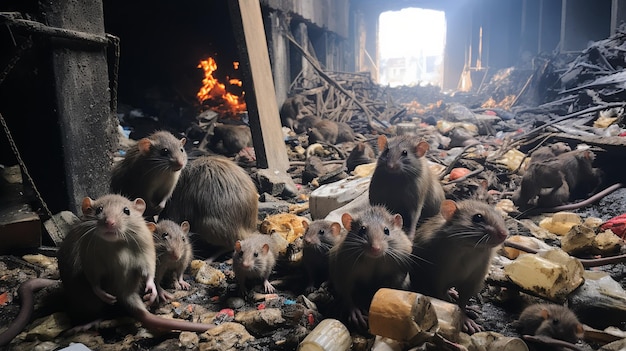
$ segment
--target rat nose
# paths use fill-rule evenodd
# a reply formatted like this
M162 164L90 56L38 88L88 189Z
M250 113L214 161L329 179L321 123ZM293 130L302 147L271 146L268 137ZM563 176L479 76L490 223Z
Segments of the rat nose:
M106 226L107 229L111 229L111 228L115 227L116 223L116 221L112 219L108 218L107 218L105 222Z

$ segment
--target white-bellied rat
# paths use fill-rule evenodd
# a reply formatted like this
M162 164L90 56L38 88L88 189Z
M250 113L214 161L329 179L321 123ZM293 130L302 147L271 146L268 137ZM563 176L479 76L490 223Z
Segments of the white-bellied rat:
M145 291L149 293L149 303L157 298L157 290L154 282L156 258L153 235L143 217L146 204L140 197L132 201L118 194L107 194L95 200L86 197L82 203L83 215L80 222L74 225L62 243L58 253L59 269L70 317L74 323L89 323L106 316L120 307L143 324L146 328L156 330L182 330L203 332L214 325L162 318L150 313L146 308L139 291L145 284Z
M174 287L177 289L189 290L190 286L183 278L183 273L189 265L193 257L193 249L188 235L190 227L188 221L183 221L180 225L170 220L160 220L154 228L153 235L155 243L156 255L156 264L155 283L157 288L158 296L161 300L167 301L173 297L171 294L164 290L161 285L166 273L170 273L173 278Z
M448 299L448 290L454 287L458 293L457 303L464 313L469 299L481 290L495 248L504 242L508 233L503 217L490 205L474 200L467 200L456 202L449 200L443 200L440 213L420 225L416 233L413 252L416 258L410 273L412 290L444 300ZM473 333L482 329L478 324L465 315L464 330Z
M367 309L376 290L382 287L401 288L411 265L411 243L406 234L402 229L403 220L399 214L392 215L383 206L369 206L354 214L343 213L342 222L348 233L329 251L330 279L333 288L337 293L348 313L348 321L360 327L367 329L367 323L363 311Z
M303 236L303 242L302 263L307 275L307 284L306 291L312 291L315 287L328 280L329 270L329 259L328 255L329 251L341 238L345 234L339 223L326 220L315 220L309 224L306 220L302 222L305 232Z
M246 283L249 280L262 280L265 293L272 293L276 290L269 281L269 277L275 267L278 254L277 246L271 236L266 234L254 233L245 239L236 241L234 245L233 262L233 268L241 293L245 296L247 292Z
M413 239L417 223L435 215L439 212L440 205L444 198L444 191L439 181L430 170L425 155L429 148L429 144L424 141L419 141L413 136L404 135L395 137L389 140L382 134L378 139L379 155L376 167L371 179L369 190L370 205L384 205L390 212L400 214L404 221L404 229L411 240Z
M226 252L232 252L235 242L252 234L257 229L258 201L258 193L255 185L248 173L231 160L221 156L201 156L189 163L184 169L170 200L160 217L179 223L186 220L190 223L190 230L211 245L219 246L221 250L213 255L211 260Z
M131 198L142 198L146 203L146 210L143 216L150 217L159 214L172 194L181 172L187 163L187 155L184 149L186 138L178 139L168 131L158 131L140 140L126 152L124 159L115 164L112 170L110 186L110 191Z

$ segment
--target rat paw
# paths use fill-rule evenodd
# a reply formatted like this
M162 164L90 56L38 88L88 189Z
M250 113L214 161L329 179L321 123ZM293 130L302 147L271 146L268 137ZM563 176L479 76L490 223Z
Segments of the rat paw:
M484 331L484 328L472 319L466 315L464 318L463 325L463 331L471 335L472 334L479 332Z
M116 303L117 299L116 297L106 292L102 289L99 287L94 286L92 290L101 300L108 304L112 305Z
M276 290L271 283L267 280L266 281L265 279L264 284L265 293L274 293Z
M146 287L144 292L147 293L147 298L148 304L152 304L157 298L158 294L158 290L155 284L153 279L149 279L146 283Z
M348 321L351 323L367 330L368 328L367 316L363 315L362 311L358 308L357 307L353 307L349 312Z
M179 280L174 282L174 285L177 290L189 290L191 286L189 283L180 278Z

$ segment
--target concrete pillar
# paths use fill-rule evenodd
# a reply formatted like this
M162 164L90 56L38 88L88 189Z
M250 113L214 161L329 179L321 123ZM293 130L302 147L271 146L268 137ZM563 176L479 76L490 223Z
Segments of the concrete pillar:
M80 45L61 39L56 39L51 43L54 49L52 58L55 80L58 115L62 138L67 190L69 195L69 209L78 214L82 200L85 196L98 197L108 192L113 149L117 147L117 120L111 115L108 73L105 48L97 45L91 46ZM80 31L104 36L103 9L101 0L81 1L62 0L56 1L47 0L45 4L47 21L50 26Z
M562 12L562 0L540 0L540 18L539 41L539 52L553 52L559 49L558 47L560 40L560 36Z
M272 65L271 65L275 88L277 105L281 106L288 95L291 82L289 52L288 40L281 34L281 25L285 28L289 28L289 23L281 23L284 19L280 18L278 11L271 11L269 14L269 21L265 21L267 35L269 44L269 52Z
M626 22L626 1L622 0L612 0L611 23L611 34L615 33L622 22Z
M611 23L611 14L612 0L597 0L593 1L583 0L563 0L562 7L561 36L561 51L580 51L585 49L590 41L595 41L606 38L610 35Z
M444 53L444 63L443 88L453 90L457 88L467 57L467 46L470 40L471 22L471 7L467 3L463 3L458 6L452 6L446 10L446 20L447 24L446 33L446 43Z
M523 56L527 55L536 55L539 51L539 38L541 7L542 0L523 0L522 5L521 41L521 52Z

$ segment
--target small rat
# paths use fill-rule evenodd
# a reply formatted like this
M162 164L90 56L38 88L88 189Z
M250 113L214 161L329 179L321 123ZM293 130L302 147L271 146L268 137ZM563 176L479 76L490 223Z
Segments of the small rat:
M70 317L74 323L88 323L114 312L116 307L120 307L142 323L146 328L154 330L183 330L199 332L205 331L214 325L162 318L152 314L147 310L139 293L141 287L145 285L145 291L149 293L149 304L157 298L157 289L154 282L156 258L153 235L143 216L146 206L145 202L140 197L132 201L118 194L108 194L94 200L86 196L82 203L82 220L74 225L62 243L58 252L59 271L67 301Z
M273 239L269 235L261 234L257 232L245 239L236 241L234 245L233 262L233 269L242 295L245 296L247 291L246 285L246 281L250 279L263 279L265 293L274 293L275 289L269 281L269 277L276 264L276 259L278 255L278 249Z
M492 257L496 247L503 243L508 235L508 231L501 215L491 205L474 200L465 200L457 202L450 200L443 200L440 214L421 224L416 233L413 252L416 259L410 273L412 290L441 299L447 300L449 288L455 287L458 294L457 303L464 313L469 299L480 291ZM464 329L470 333L482 330L478 324L465 315Z
M187 155L184 149L186 138L178 139L168 131L157 131L149 136L141 139L133 147L128 150L124 159L114 165L111 176L110 191L131 198L143 198L147 206L144 215L149 218L160 213L171 196L182 170L187 165Z
M355 145L350 154L346 160L346 167L348 172L352 172L358 165L372 163L376 161L376 156L372 147L368 143L360 142Z
M425 155L429 148L429 144L424 141L419 141L413 136L404 135L395 137L388 141L382 134L378 139L378 145L380 153L369 187L369 199L371 205L383 205L393 213L399 213L404 221L404 229L411 240L414 238L418 220L422 221L437 214L441 203L444 199L444 191L439 181L430 170Z
M553 338L569 342L574 344L583 337L584 332L583 327L576 316L571 310L564 306L555 304L543 304L534 304L527 307L523 310L515 324L517 330L524 335L547 336Z
M315 220L309 224L307 221L302 221L305 232L303 236L303 242L302 263L307 274L308 281L306 291L314 291L314 287L328 280L329 261L328 252L335 244L341 240L342 235L346 235L342 231L341 225L339 223L326 220Z
M156 266L155 281L159 299L166 301L174 297L162 288L161 283L166 273L173 273L174 281L174 287L177 289L189 290L190 286L183 278L183 273L189 265L193 257L193 250L188 235L190 226L188 221L184 221L179 225L171 220L161 220L154 226L153 235L155 243L156 255Z
M252 146L252 136L250 128L246 125L220 124L216 124L214 130L214 134L211 139L210 146L213 151L228 155L235 155L244 148Z
M368 206L353 216L347 212L342 215L342 223L348 232L329 252L329 268L331 284L349 312L348 321L360 327L367 329L367 322L363 312L367 309L376 290L383 287L396 288L401 288L411 264L411 243L406 234L402 229L403 220L400 214L391 215L383 206Z
M214 254L209 260L213 260L222 254L231 251L236 241L245 238L256 230L257 226L258 204L258 193L255 185L248 173L231 160L221 156L212 155L199 157L188 164L183 170L179 181L161 217L179 223L186 220L190 223L190 231L196 234L209 244L220 247L221 251Z

